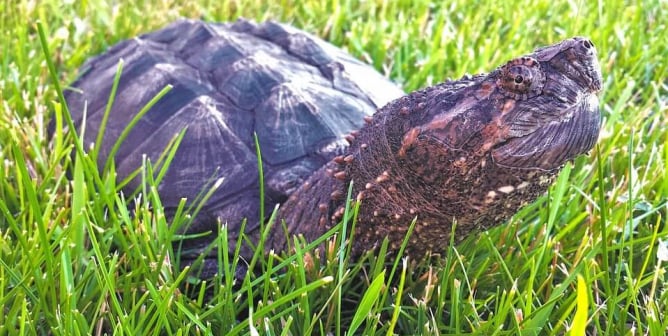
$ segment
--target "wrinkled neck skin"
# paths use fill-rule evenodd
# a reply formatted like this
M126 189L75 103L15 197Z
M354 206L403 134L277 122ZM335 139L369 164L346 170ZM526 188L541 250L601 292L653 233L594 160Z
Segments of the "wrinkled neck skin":
M307 242L315 240L335 225L333 210L341 208L345 205L345 181L333 176L339 169L339 165L331 161L317 171L280 206L277 216L268 240L266 244L276 251L284 250L288 239L292 242L292 235L303 235ZM285 235L281 220L285 222L289 236Z
M344 155L329 163L318 171L281 206L278 219L284 219L291 234L303 234L308 241L313 240L341 221L349 182L353 181L353 198L361 202L352 250L356 255L379 246L387 236L390 252L398 251L414 218L416 222L415 229L409 239L406 254L418 259L429 253L440 253L450 244L453 222L456 226L454 241L460 241L471 232L500 224L514 214L519 208L545 192L557 170L504 168L494 163L492 148L487 141L490 130L486 127L464 136L466 141L458 147L445 150L439 134L430 135L426 127L418 129L412 125L428 125L434 114L427 109L451 110L467 99L458 96L459 88L474 84L466 80L446 83L410 94L391 103L379 111L370 122L361 129ZM274 229L270 241L274 250L282 250L286 244L282 229ZM499 99L495 108L501 111L504 100Z

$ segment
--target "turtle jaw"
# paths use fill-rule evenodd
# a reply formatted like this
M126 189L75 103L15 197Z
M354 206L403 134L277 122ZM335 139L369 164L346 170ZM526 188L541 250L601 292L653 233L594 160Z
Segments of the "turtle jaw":
M495 146L491 153L494 163L502 167L525 169L536 169L546 171L550 171L558 169L566 162L588 152L597 141L600 128L600 117L598 96L594 93L586 93L579 99L578 103L566 111L561 111L566 115L571 115L563 120L555 121L537 129L533 133L517 137L511 138Z
M597 51L593 44L589 39L583 38L574 38L576 42L572 49L580 49L574 52L576 54L583 55L580 62L573 62L573 67L577 69L575 80L580 79L585 81L584 85L588 90L588 92L594 94L600 92L602 89L602 75L597 56Z

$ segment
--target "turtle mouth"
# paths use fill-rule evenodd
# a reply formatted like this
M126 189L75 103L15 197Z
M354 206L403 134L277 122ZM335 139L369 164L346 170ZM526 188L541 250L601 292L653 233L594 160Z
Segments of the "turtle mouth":
M570 108L569 112L570 117L548 123L529 134L511 138L495 146L491 153L493 161L496 165L508 168L529 169L548 171L558 169L566 162L589 151L597 141L600 128L599 100L596 93L588 93L582 97L578 103Z
M591 41L587 39L579 40L580 53L586 55L581 63L574 61L573 66L582 74L576 78L584 79L587 87L591 93L599 93L602 89L602 76L600 66L598 61L596 49Z
M602 77L598 61L595 57L591 57L582 64L577 65L580 75L575 76L575 78L570 78L576 82L584 82L584 87L588 88L588 93L595 94L599 93L602 89Z

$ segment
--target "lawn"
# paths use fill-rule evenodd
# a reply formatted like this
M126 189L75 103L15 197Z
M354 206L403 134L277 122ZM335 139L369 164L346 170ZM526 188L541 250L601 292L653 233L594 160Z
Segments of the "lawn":
M634 1L444 1L202 1L103 1L7 0L0 4L0 307L0 335L97 335L248 334L255 335L362 334L437 335L470 333L485 335L521 334L664 335L668 330L668 288L665 281L668 262L668 169L667 104L668 2L662 0ZM58 129L51 139L46 129L51 120L64 123L59 90L73 80L83 62L119 41L159 28L180 17L226 22L238 17L284 21L324 38L371 65L409 91L469 73L487 72L510 58L575 35L588 36L597 46L605 82L601 98L602 130L596 148L566 166L549 192L502 225L445 248L441 257L421 262L371 253L356 261L334 253L321 264L305 265L302 258L308 247L286 256L258 255L258 263L268 272L249 276L235 284L226 276L202 284L175 266L171 241L179 235L165 217L150 177L146 179L144 197L129 209L130 200L119 194L113 170L101 175L91 155L71 155L82 148L73 134ZM223 273L232 273L234 261L221 258ZM224 230L218 241L220 250L226 250ZM146 164L144 175L150 176L152 167Z

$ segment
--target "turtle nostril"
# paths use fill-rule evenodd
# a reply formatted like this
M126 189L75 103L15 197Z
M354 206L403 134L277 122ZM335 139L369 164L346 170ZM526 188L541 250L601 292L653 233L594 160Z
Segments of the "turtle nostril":
M586 39L582 41L584 47L588 49L590 49L594 47L593 43L588 39Z

